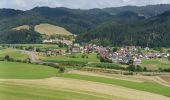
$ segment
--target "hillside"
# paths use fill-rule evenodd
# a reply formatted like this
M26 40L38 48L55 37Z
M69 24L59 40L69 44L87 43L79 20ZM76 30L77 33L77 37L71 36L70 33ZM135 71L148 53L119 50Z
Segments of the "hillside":
M48 34L72 34L70 33L78 34L77 41L80 42L88 42L90 41L107 44L105 45L111 44L115 46L130 45L138 45L143 46L150 45L151 47L164 46L169 47L169 20L169 16L166 11L170 10L170 5L150 5L148 6L140 6L142 7L132 6L119 7L100 9L93 9L87 10L75 9L71 9L60 7L56 8L42 7L37 7L27 11L23 11L8 9L0 9L0 43L17 43L21 42L21 39L17 37L18 35L16 31L11 31L12 27L13 28L23 29L23 27L17 27L24 25L29 25L31 29L25 33L31 33L29 31L33 32L30 40L30 34L25 34L22 39L27 40L29 37L29 41L22 41L22 43L28 42L35 43L36 41L32 42L33 38L32 37L36 35L39 41L42 38L36 34L38 33L50 35ZM152 33L156 34L154 38L150 37ZM49 23L44 25L41 23ZM34 30L34 25L35 26L36 33ZM160 40L160 37L165 39ZM59 30L59 33L55 32ZM20 29L19 33L21 33ZM27 30L22 31L23 32Z
M49 24L39 24L41 25L36 25L34 29L35 31L41 34L50 35L72 35L72 33L71 33L65 29L61 27Z
M18 31L21 30L29 30L30 28L30 26L28 25L21 25L23 26L18 26L18 27L11 29L14 30Z
M104 11L114 14L116 14L126 10L127 11L131 11L139 14L146 17L146 18L158 15L159 14L163 13L168 10L170 10L170 4L160 4L156 5L152 5L144 6L137 7L139 6L131 6L117 7L109 8L105 8Z
M129 25L118 23L120 24L116 24L112 21L110 21L100 25L97 27L89 31L89 32L78 37L78 41L83 41L83 40L87 42L89 41L96 42L103 45L114 45L114 46L131 45L147 46L154 47L170 47L170 39L169 41L170 35L170 29L167 27L170 27L170 11L168 11L166 12L158 15L141 21L131 24L127 24Z

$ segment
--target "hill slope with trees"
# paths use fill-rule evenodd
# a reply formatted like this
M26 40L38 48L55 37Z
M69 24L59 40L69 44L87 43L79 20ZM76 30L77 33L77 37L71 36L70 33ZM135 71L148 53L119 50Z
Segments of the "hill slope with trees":
M78 34L77 41L80 42L97 42L98 44L107 45L121 46L126 45L135 45L146 46L148 45L152 47L170 47L169 36L170 17L169 14L170 9L170 5L153 5L137 7L138 6L130 6L110 8L100 9L80 10L82 9L70 9L61 7L57 8L41 7L37 7L27 11L23 11L10 9L0 9L0 43L24 43L29 42L27 43L41 42L41 35L34 31L34 26L42 23L46 23L62 27L72 33ZM31 30L22 30L16 31L10 29L12 29L24 25L29 25ZM23 41L19 39L17 33L24 33L23 40L30 40L28 41ZM37 41L31 41L35 39L35 37ZM33 33L31 34L25 35L28 33Z

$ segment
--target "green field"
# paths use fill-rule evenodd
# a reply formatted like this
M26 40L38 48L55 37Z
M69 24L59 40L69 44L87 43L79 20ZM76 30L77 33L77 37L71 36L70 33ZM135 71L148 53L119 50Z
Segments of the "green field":
M79 91L72 91L64 89L61 90L57 89L49 89L48 87L36 86L24 84L24 85L13 83L0 83L0 99L3 100L111 100L104 97L100 97L100 95L94 95L91 93L88 94L87 92L85 93L83 93ZM119 100L121 99L117 99L115 100Z
M60 56L50 57L46 57L41 60L47 61L51 62L50 61L54 62L57 61L55 62L60 61L69 61L84 62L99 62L99 59L97 57L97 53L84 54L80 53L76 53L74 54L62 56L64 55L61 56L59 55Z
M9 62L1 62L0 60L0 78L6 79L4 78L12 79L10 78L15 79L34 79L43 78L52 77L56 76L56 75L58 72L58 70L54 68L52 68L48 66L39 65L27 64L23 63Z
M0 81L0 100L71 100L69 99L76 100L92 100L90 99L97 100L112 100L104 97L105 95L102 96L98 94L89 92L78 91L63 89L54 88L50 88L46 86L25 84L18 82L8 82L8 80L6 81ZM7 62L0 62L0 79L39 79L51 77L55 77L58 73L58 70L50 67L49 66L37 65L27 64L23 63ZM118 99L116 100L121 100L119 99Z
M170 68L170 61L167 60L169 59L143 59L142 62L142 66L144 66L150 69L154 69L163 68Z
M8 55L12 58L19 60L24 60L28 58L28 55L24 54L21 53L21 52L14 49L9 48L7 49L1 49L0 52L0 58L2 58L6 56L7 55Z
M163 85L148 81L142 82L135 82L126 80L122 80L109 78L94 76L83 75L75 74L69 74L67 73L63 74L59 74L57 69L49 67L50 66L36 65L23 63L9 62L2 62L1 60L0 65L0 79L39 79L53 77L57 76L58 77L71 79L75 79L89 81L101 83L116 85L138 90L145 91L162 95L170 97L170 87L165 86ZM55 100L53 99L62 100L69 100L70 98L73 100L111 100L105 95L101 96L101 95L95 93L78 91L74 91L67 89L55 88L55 89L47 87L43 85L36 86L31 84L21 83L17 81L11 82L7 80L8 81L0 81L0 99L5 100L23 100L21 99L28 100ZM126 99L121 99L119 98L115 100L124 100Z
M73 74L61 74L63 75L59 75L59 77L69 78L83 80L97 82L109 84L117 85L133 89L145 91L158 94L164 95L170 97L170 87L169 87L162 85L152 82L147 82L149 81L139 83L137 82L128 81L124 80L112 79L102 77L90 76L85 75Z

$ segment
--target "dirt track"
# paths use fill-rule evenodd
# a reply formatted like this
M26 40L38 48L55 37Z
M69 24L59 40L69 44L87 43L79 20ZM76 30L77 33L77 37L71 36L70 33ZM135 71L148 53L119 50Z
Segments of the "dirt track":
M156 94L152 94L152 93L135 90L118 86L111 85L107 84L93 82L77 80L73 79L69 79L61 78L56 77L56 78L41 79L37 80L22 80L24 79L18 80L19 79L15 80L15 79L13 80L1 79L0 82L4 82L9 81L6 83L10 83L14 82L15 83L28 85L29 84L33 85L42 86L54 89L66 89L74 91L86 91L100 94L107 95L107 97L112 99L115 100L116 97L117 99L118 100L170 100L170 98L160 95Z
M160 78L169 83L170 85L170 76L161 76Z

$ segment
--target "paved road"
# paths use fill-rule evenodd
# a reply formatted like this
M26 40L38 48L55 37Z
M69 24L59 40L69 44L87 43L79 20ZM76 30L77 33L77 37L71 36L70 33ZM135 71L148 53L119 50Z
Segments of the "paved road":
M54 64L59 65L58 63L50 62L41 61L33 51L31 51L21 50L21 52L28 55L31 60L31 63L37 63L39 64L48 63L46 64L50 63Z
M40 61L38 57L33 53L35 52L29 51L21 50L21 52L28 55L31 60L32 63L39 63L43 61Z

